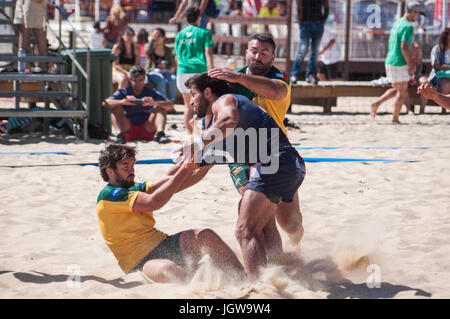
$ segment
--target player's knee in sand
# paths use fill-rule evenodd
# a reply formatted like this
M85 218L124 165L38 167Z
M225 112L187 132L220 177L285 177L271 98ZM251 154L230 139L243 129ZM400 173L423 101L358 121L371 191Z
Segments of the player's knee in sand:
M244 269L234 253L231 249L221 238L217 233L210 229L206 228L185 231L181 233L180 240L180 247L185 261L189 270L195 270L198 263L205 254L209 255L214 265L223 271L230 275L235 275L240 278L244 278L246 277Z
M182 268L172 261L167 259L154 259L146 262L142 270L145 276L156 282L166 283L167 282L179 282L183 281L186 277L186 273L183 268Z

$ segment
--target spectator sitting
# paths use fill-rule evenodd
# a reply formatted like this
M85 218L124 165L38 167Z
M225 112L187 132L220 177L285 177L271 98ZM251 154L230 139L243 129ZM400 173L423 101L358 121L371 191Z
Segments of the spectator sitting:
M153 140L159 143L167 143L171 141L166 137L164 132L166 121L166 112L172 110L174 105L172 101L167 100L163 96L153 89L145 86L145 71L140 65L135 65L130 69L129 76L131 85L125 88L121 88L115 92L112 96L106 99L103 105L111 110L111 118L113 126L121 132L117 136L117 142L122 143L134 140Z
M149 35L145 28L141 28L137 35L137 43L139 47L140 55L140 65L143 67L145 67L145 46L148 42L148 35Z
M119 60L115 60L113 63L113 71L112 76L113 84L117 84L119 88L123 88L130 85L129 78L129 71L133 65L139 65L140 63L139 49L133 40L135 35L134 30L128 26L123 29L119 42L114 45L112 49L112 54L119 55Z
M172 50L165 44L166 34L164 29L160 28L155 28L152 34L152 38L149 44L147 44L145 48L146 60L147 82L156 84L156 89L166 98L174 102L176 97L176 67Z
M109 16L107 17L106 24L105 33L105 37L107 41L107 47L111 49L119 39L122 31L124 27L129 24L125 18L125 13L120 5L116 4L110 10Z
M104 36L104 33L100 26L100 22L99 21L95 21L93 25L93 31L90 35L90 45L91 49L101 49L107 47L107 42Z
M450 94L443 94L439 92L429 83L422 83L418 88L417 93L422 95L426 97L428 99L432 99L440 105L450 111Z
M275 0L266 0L263 5L263 6L259 12L258 15L258 17L279 17L280 15L277 8L277 4Z
M243 5L243 12L245 16L250 17L257 17L259 12L261 9L261 0L244 0Z
M432 70L429 76L429 80L432 85L442 93L445 95L450 93L450 27L446 27L440 35L438 39L438 44L433 47L431 53L431 60ZM442 112L445 113L445 109L442 109Z
M278 17L280 16L278 11L276 7L276 3L275 0L264 0L263 5L257 15L259 18ZM275 33L274 37L278 38L278 31L276 30L276 26L274 26L269 31L269 27L266 25L256 24L252 24L251 27L253 33Z
M232 16L243 16L243 6L242 1L232 0L230 6L230 10L229 15Z
M286 16L287 14L287 5L285 0L280 0L276 2L276 7L280 16Z

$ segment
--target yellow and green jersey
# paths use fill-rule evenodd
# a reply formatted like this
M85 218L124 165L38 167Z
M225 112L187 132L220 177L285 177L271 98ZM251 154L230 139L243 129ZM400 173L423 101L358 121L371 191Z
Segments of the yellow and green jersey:
M160 231L155 228L155 221L152 211L141 213L133 212L132 208L137 197L140 192L152 193L152 182L145 182L143 183L135 183L131 188L122 188L114 186L110 184L106 185L100 193L97 199L97 215L99 227L103 237L106 243L116 258L121 269L126 273L130 272L134 268L155 248L165 239L168 235Z
M257 95L252 91L245 87L239 84L235 83L231 83L232 91L233 93L240 94L245 96L251 100L256 104L260 106L269 113L278 125L282 129L287 137L287 132L283 122L285 118L286 113L290 105L291 99L291 85L289 79L285 74L275 67L271 65L271 70L264 76L270 79L274 79L278 80L282 82L286 85L287 90L287 94L283 99L277 100L270 99L262 97ZM244 66L233 71L235 72L244 73L244 75L247 71L248 66Z

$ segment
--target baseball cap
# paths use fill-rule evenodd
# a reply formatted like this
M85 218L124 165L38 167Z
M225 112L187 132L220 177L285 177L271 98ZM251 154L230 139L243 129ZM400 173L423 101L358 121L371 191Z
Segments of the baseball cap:
M426 13L425 6L421 3L417 1L412 1L408 3L406 7L407 11L416 11L422 13L420 14L426 16Z
M100 21L94 21L93 26L94 29L100 28Z

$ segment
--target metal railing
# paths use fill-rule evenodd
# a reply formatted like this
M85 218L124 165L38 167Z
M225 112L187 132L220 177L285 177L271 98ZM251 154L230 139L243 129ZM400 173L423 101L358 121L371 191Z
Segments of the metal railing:
M78 118L83 120L83 134L85 142L88 137L88 123L90 100L89 92L90 70L90 51L89 46L76 29L67 19L62 10L63 14L59 16L64 18L72 28L73 33L77 35L86 46L88 51L87 62L87 71L83 68L77 59L75 50L72 55L70 51L66 52L72 61L72 74L28 74L19 74L15 72L0 73L0 78L4 87L9 87L8 82L12 82L13 86L13 90L5 90L1 92L2 97L15 97L15 108L11 109L7 108L0 109L1 117L39 117L44 118L44 133L48 135L49 125L49 118L56 117L65 117L71 125L73 130L76 134L81 131L80 124L76 121L72 121L72 118ZM60 57L30 55L25 57L19 57L9 54L2 54L0 60L12 63L17 62L34 62L53 63L60 64L64 62ZM45 103L45 107L43 111L25 110L20 108L19 102L21 97L40 98L44 98ZM86 97L86 102L77 95L78 81L81 76L85 78L88 91ZM59 36L52 28L48 22L45 23L48 30L52 31L59 42L59 52L61 52L61 47L67 48L61 40L62 20L59 20L60 28ZM35 85L26 85L30 89L21 90L20 83L36 83L43 91L35 89ZM59 91L60 84L65 83L71 92ZM5 2L0 0L0 13L9 17L3 9ZM71 109L65 108L63 98L68 98L71 105ZM50 102L53 102L58 109L50 109ZM7 2L10 8L14 7L15 1ZM52 83L56 83L57 90L53 91ZM10 18L7 23L12 25L12 13ZM75 71L79 71L80 76L75 75ZM76 100L81 104L75 107ZM76 50L76 43L74 47Z
M90 86L91 64L91 52L89 44L85 40L68 18L67 14L66 14L62 8L53 2L53 4L60 14L58 16L58 35L48 22L48 20L46 24L49 31L50 30L57 39L59 44L58 48L58 52L61 53L62 47L71 60L72 70L72 75L76 75L76 71L77 69L85 79L86 85L85 92L86 90L86 101L83 101L80 96L77 96L80 102L89 115L90 99ZM62 40L62 23L63 19L70 26L72 34L73 34L71 48L72 46L72 53L70 52L70 48L66 47ZM87 49L86 66L86 71L77 59L76 55L77 45L77 39L78 37Z

